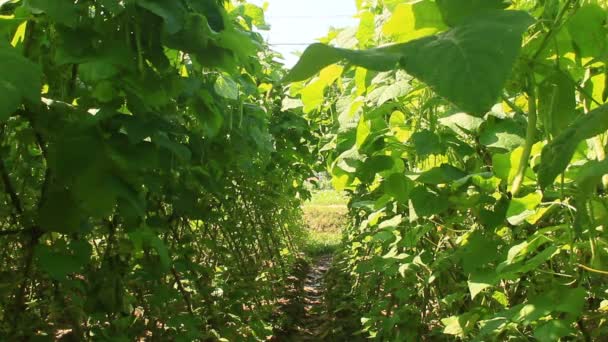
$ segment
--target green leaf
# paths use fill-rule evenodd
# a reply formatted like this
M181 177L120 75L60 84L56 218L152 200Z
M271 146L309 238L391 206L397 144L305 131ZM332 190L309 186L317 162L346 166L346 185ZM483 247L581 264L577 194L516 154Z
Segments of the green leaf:
M426 217L441 213L448 209L448 202L445 196L425 186L418 186L412 190L410 194L410 200L417 217Z
M321 71L319 77L302 89L300 90L301 98L304 104L304 112L308 113L316 109L322 105L324 101L324 95L325 89L336 81L341 76L343 69L337 65L333 67L328 67Z
M80 223L81 217L78 203L75 200L71 192L64 190L55 190L50 192L49 192L39 211L38 223L44 231L63 233L66 234L78 232L80 228Z
M463 314L459 316L453 316L446 318L441 319L441 322L445 327L443 331L444 334L453 335L463 338L469 333L471 332L479 318L478 314L472 311Z
M162 18L165 24L166 31L170 34L174 34L181 30L185 21L185 16L186 12L180 1L170 1L148 0L136 0L136 4Z
M471 299L473 299L480 293L486 289L494 285L486 282L482 282L470 280L467 283L471 297Z
M451 26L458 25L473 16L483 16L485 11L503 9L509 7L509 2L504 0L437 0L437 4L445 23Z
M191 151L187 147L182 144L172 141L165 132L157 132L153 137L153 142L159 146L165 148L183 161L189 161L191 157Z
M581 314L585 304L586 291L582 288L571 288L559 286L530 300L528 304L522 307L511 319L515 322L519 322L527 325L540 319L554 312L568 313L576 317Z
M492 298L495 300L505 308L507 308L509 305L509 301L507 296L505 293L497 291L494 291L493 295L492 293Z
M607 18L607 14L605 10L597 4L592 3L588 3L577 10L575 14L570 19L567 24L568 30L579 52L582 57L598 57L603 53L606 48L608 30L605 25Z
M465 135L467 133L475 133L485 121L481 118L477 117L464 113L455 113L439 119L439 122L443 125L450 128L455 132L461 135Z
M386 88L382 93L378 99L377 106L380 106L389 101L395 100L405 95L410 91L411 87L409 81L398 81L393 83Z
M389 120L389 124L391 132L398 141L403 143L409 140L412 134L412 133L406 120L405 114L399 111L394 111L391 115Z
M260 7L249 3L242 5L244 8L244 14L252 19L252 23L260 30L267 30L271 27L266 23L264 14L264 10Z
M510 203L507 212L507 219L510 224L514 225L518 225L522 223L530 216L534 215L536 211L542 200L542 194L538 192L519 198L513 198Z
M397 5L390 19L383 25L382 29L383 33L398 42L406 42L415 39L434 34L446 28L438 8L436 4L431 1L425 0L412 3L404 3Z
M78 20L78 14L76 5L73 0L29 0L27 3L34 14L42 12L47 14L52 19L58 23L71 27L77 26Z
M443 153L444 150L441 143L440 139L437 135L432 132L427 130L423 130L415 133L411 136L411 142L413 143L417 156L423 158L430 155L435 154L435 155Z
M470 276L469 281L480 284L481 283L493 284L495 280L494 266L500 255L497 251L499 244L492 236L485 235L479 231L474 231L463 240L462 245L458 252L461 258L462 265L464 272Z
M503 154L494 154L492 157L492 165L493 171L496 176L504 181L510 185L516 175L523 152L523 146L518 148L517 148L511 152ZM526 177L533 178L534 174L532 170L529 167L526 171Z
M238 100L239 96L239 89L238 85L230 76L226 75L219 75L214 84L214 89L217 94L227 99L234 100Z
M534 337L539 341L558 341L562 338L571 334L577 333L575 329L570 326L573 325L569 322L564 320L554 320L556 319L548 321L548 322L537 327L534 331Z
M35 103L40 101L41 79L41 68L36 64L25 58L14 48L0 45L0 95L0 122L6 120L19 106L24 98Z
M107 166L103 164L104 160L97 160L95 163L82 170L74 180L72 190L75 198L81 205L84 210L90 215L96 218L101 218L106 217L111 214L116 204L118 193L116 187L120 184L111 173Z
M162 266L162 270L165 272L169 269L171 265L171 261L168 250L164 242L157 236L153 230L147 227L145 227L133 232L129 233L129 238L133 244L135 249L136 255L141 256L142 249L151 249L155 250L159 258L160 266Z
M414 186L414 182L402 174L396 173L390 176L384 182L384 191L402 204L407 205L410 197L410 193Z
M576 288L565 288L558 292L558 293L555 297L560 299L555 302L555 310L560 312L572 314L576 317L582 313L585 307L586 303L587 291L583 288L580 287Z
M352 64L379 71L395 70L398 64L410 74L425 82L440 95L448 99L465 111L477 115L482 115L494 105L500 94L520 51L522 35L533 20L527 13L516 11L494 11L472 19L444 33L401 44L361 51L357 51L335 48L321 44L313 44L305 51L300 60L284 80L289 82L307 79L326 66L345 59Z
M79 240L81 241L74 241L69 245L70 249L65 249L60 252L55 251L50 247L46 245L40 244L35 247L34 254L36 260L36 264L54 280L63 280L67 275L78 272L89 262L92 250L91 246L85 241ZM66 252L71 251L71 253Z
M356 145L359 150L364 145L371 133L372 128L372 124L370 120L367 120L363 117L361 117L358 124L356 134Z
M391 230L396 228L401 224L403 220L402 215L396 215L390 219L382 221L379 225L380 230L381 229L387 229Z
M585 115L580 117L571 125L550 143L544 147L541 156L541 162L538 173L539 185L543 189L552 184L558 175L564 171L570 162L580 142L605 132L608 128L608 105L603 105Z
M356 37L359 42L359 47L363 46L364 47L368 46L370 42L373 38L375 33L375 16L372 12L366 11L361 14L360 24L357 32Z
M538 108L539 116L548 133L557 136L569 126L575 119L577 115L576 110L575 85L569 76L560 71L557 71L550 76L539 86L538 97Z
M390 172L399 166L395 165L401 161L389 156L383 155L379 155L366 159L361 167L357 169L357 177L363 182L372 182L377 174L381 174L385 172Z
M387 242L392 240L396 237L395 236L392 231L386 230L380 230L372 236L373 241L383 242L381 243Z
M464 329L461 322L460 321L459 316L452 316L450 317L441 319L441 323L445 326L443 332L444 334L455 335L460 337L464 337Z
M487 121L480 130L479 141L483 146L504 150L511 151L524 144L526 131L525 126L518 123L518 122L509 119L503 120L495 119L497 120Z
M456 180L461 179L467 176L465 172L455 167L448 164L443 164L439 167L436 167L422 173L416 180L417 182L436 185L449 183Z

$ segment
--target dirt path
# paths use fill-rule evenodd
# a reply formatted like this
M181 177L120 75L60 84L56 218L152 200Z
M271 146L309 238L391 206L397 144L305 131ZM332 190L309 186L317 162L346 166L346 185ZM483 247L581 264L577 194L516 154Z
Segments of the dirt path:
M332 259L331 255L325 255L315 259L306 278L304 286L304 315L298 320L295 332L287 341L291 341L295 342L302 341L324 341L326 336L327 330L324 325L327 321L324 303L324 285L323 283L325 274L330 267Z

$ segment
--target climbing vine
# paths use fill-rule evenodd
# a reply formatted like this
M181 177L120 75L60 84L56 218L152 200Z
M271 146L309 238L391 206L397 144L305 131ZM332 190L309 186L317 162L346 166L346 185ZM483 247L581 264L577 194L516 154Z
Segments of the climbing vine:
M280 110L282 69L255 29L267 28L262 8L240 1L192 0L165 1L143 0L9 0L0 3L0 221L0 340L89 340L130 341L137 339L189 341L198 340L263 340L272 335L275 306L301 240L299 202L308 196L301 180L309 178L314 160L309 143L314 141L307 121L295 113Z
M358 1L359 27L332 31L321 43L310 46L285 80L293 82L284 104L291 108L299 108L314 125L334 186L349 192L351 221L330 282L329 305L339 318L348 315L361 325L349 326L339 319L335 330L351 335L361 331L369 338L386 341L451 340L599 340L608 333L605 314L608 309L608 251L606 185L606 133L608 126L606 100L607 5L605 1L556 0L477 1L473 0L371 1Z

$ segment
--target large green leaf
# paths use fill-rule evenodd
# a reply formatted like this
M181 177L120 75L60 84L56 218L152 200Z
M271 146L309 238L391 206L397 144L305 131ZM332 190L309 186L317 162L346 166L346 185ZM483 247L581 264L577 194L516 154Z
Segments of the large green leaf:
M24 98L33 102L40 101L41 79L41 70L39 66L19 54L17 50L11 47L0 46L0 122L2 122L16 110Z
M394 198L403 205L407 205L410 197L410 193L414 186L413 182L403 174L395 173L388 177L383 183L385 192Z
M66 190L53 190L47 194L47 197L39 210L38 223L44 231L57 232L66 234L78 232L80 228L81 218L80 209L72 193Z
M414 146L417 156L422 158L434 154L440 154L444 152L444 147L442 146L440 138L434 133L428 130L423 130L412 134L411 140Z
M87 242L83 240L77 240L70 243L66 250L65 246L58 251L46 245L39 244L35 248L34 253L36 264L54 280L62 280L69 274L81 271L84 266L89 262L92 251L91 245Z
M410 192L410 200L416 217L426 217L441 213L448 209L448 202L445 195L425 186L418 186Z
M440 167L436 167L422 173L416 180L416 181L420 183L431 184L436 185L449 183L453 181L461 179L467 176L465 172L451 165L447 164L442 164Z
M439 10L434 2L426 0L412 3L403 3L398 5L395 9L391 17L382 28L383 33L388 36L392 37L398 42L404 42L430 35L438 32L445 28Z
M448 99L463 110L476 115L482 115L494 105L500 94L520 51L522 35L531 22L531 17L526 13L518 11L491 11L467 21L442 34L427 37L401 44L361 51L342 49L314 43L305 51L300 60L287 76L285 81L298 81L307 79L325 67L343 59L352 64L379 71L386 71L400 67L429 85L440 95Z
M444 21L449 25L453 26L463 22L472 16L478 15L482 16L484 11L490 10L503 9L508 7L508 2L504 0L438 0L436 1Z
M214 84L214 89L217 94L222 97L228 99L233 100L237 100L239 96L239 87L237 83L228 75L219 75Z
M147 0L137 0L137 4L158 16L164 20L166 29L169 34L174 34L181 30L185 21L185 10L179 1L169 1Z
M479 142L483 145L487 147L504 150L511 151L520 146L523 146L525 142L525 136L526 132L525 125L519 122L512 120L504 120L496 119L487 121L481 126L479 136Z
M542 195L538 193L533 193L524 197L518 198L513 198L510 203L508 208L507 215L507 219L510 224L514 225L518 225L524 222L526 218L536 213L536 210L540 204L542 200Z
M576 106L575 87L574 83L569 76L560 71L557 71L545 79L539 88L538 105L539 115L547 132L556 136L564 130L573 122L576 117Z
M605 10L597 4L586 4L577 10L577 12L570 19L568 23L568 30L580 54L584 57L599 57L604 51L606 47L608 30L605 25L607 18L607 14Z
M47 14L50 18L58 23L71 27L75 27L78 22L78 14L76 10L77 8L73 0L29 0L27 3L32 11L32 12L37 13L42 12Z
M586 115L580 117L556 138L543 149L541 157L541 163L538 175L540 188L545 188L554 182L556 177L565 170L572 158L576 150L579 143L584 140L591 138L608 130L608 105L604 105L592 111Z

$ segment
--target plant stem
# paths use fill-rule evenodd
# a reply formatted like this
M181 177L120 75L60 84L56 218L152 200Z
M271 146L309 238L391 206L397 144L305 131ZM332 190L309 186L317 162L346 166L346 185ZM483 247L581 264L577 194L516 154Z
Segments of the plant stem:
M535 141L536 137L537 113L535 85L532 73L528 80L528 93L529 97L528 106L529 107L528 120L526 139L523 152L520 160L517 172L512 184L511 191L512 196L516 196L519 192L521 188L529 162L531 151Z
M574 1L575 0L568 0L564 5L564 6L558 15L553 25L550 29L548 33L544 38L539 48L536 52L532 58L532 62L538 59L553 37L558 33L562 26L561 22L565 15L567 11Z

